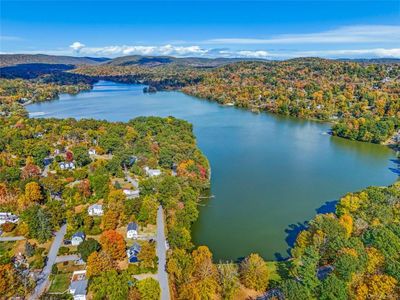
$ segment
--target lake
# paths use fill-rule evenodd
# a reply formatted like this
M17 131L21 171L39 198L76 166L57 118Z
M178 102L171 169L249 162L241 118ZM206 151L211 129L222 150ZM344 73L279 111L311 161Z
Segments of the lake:
M189 96L179 92L160 92L153 94L143 94L143 85L125 84L100 81L93 90L75 95L61 95L59 100L34 104L27 106L31 117L84 118L105 119L111 121L125 121L140 116L172 116L192 122L199 147L209 159L212 168L211 193L216 196L202 203L199 220L193 225L193 238L196 245L204 244L210 247L216 260L234 260L256 251L267 259L286 257L288 246L293 240L299 229L318 212L333 211L336 199L348 192L355 191L371 185L387 185L395 181L398 176L389 169L395 166L392 160L395 153L383 146L351 141L327 135L330 124L307 121L263 113L258 114L232 107L225 107L216 103Z

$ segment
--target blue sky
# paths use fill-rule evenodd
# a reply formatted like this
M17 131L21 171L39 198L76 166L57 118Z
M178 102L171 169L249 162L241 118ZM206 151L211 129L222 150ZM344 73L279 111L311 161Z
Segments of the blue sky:
M332 1L218 1L123 1L92 0L58 1L37 1L1 0L0 49L1 53L39 53L86 56L104 56L111 57L134 54L218 57L252 57L276 59L301 56L340 57L400 57L400 1Z

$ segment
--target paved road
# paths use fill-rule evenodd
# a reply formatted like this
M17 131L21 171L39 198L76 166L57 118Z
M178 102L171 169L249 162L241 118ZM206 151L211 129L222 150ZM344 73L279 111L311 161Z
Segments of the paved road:
M50 167L50 165L46 165L43 170L42 175L43 177L47 177Z
M170 300L170 294L168 280L168 275L166 271L166 255L167 247L165 234L164 215L163 208L159 206L157 214L157 237L156 235L157 248L156 248L158 259L158 278L161 290L161 300Z
M131 183L136 189L138 189L139 185L138 181L134 179L130 176L128 171L126 170L125 169L125 174L127 181Z
M56 263L66 262L71 261L76 261L80 259L81 258L77 255L65 255L61 256L57 256L55 262Z
M45 290L49 282L49 276L52 270L52 267L56 260L58 251L63 241L66 232L67 226L65 223L56 234L47 257L47 261L45 266L41 273L40 273L38 282L34 292L30 299L34 300L38 299Z
M16 241L23 240L26 238L23 236L16 236L14 237L0 237L0 242Z

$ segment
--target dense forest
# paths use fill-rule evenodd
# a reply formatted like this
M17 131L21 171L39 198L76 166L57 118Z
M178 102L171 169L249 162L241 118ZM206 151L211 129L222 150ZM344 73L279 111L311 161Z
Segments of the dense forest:
M288 271L290 279L285 280L281 283L281 288L287 299L398 299L400 295L399 285L400 275L400 185L397 183L388 187L371 187L357 193L351 193L340 199L337 205L335 214L318 215L310 222L307 230L303 231L298 235L295 247L291 250L292 256L290 260Z

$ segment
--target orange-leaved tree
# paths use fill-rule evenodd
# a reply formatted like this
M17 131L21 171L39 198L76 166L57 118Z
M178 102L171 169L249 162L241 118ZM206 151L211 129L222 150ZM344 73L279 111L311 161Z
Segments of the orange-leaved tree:
M100 238L100 244L102 245L102 249L107 253L115 260L121 260L125 258L126 258L125 245L125 241L122 235L117 232L114 230L108 230L104 232L103 233Z

